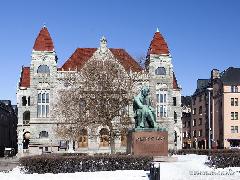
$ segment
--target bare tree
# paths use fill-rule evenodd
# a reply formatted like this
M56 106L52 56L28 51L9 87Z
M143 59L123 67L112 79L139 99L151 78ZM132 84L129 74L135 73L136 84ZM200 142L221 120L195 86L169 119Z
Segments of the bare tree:
M59 136L74 140L79 136L79 132L83 129L90 126L97 125L107 126L109 129L109 140L111 148L111 153L115 153L115 137L120 135L117 129L124 129L130 127L132 123L129 114L129 107L132 102L133 96L132 90L133 82L130 75L125 70L112 55L107 55L103 59L93 58L78 72L66 74L64 80L65 88L61 89L61 88L56 91L57 97L53 110L53 115L59 123L58 127L56 131Z

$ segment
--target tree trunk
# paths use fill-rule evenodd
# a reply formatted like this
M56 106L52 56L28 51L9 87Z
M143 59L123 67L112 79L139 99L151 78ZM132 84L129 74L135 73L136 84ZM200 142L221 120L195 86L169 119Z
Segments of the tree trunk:
M110 135L110 142L111 154L115 154L116 153L115 144L115 138L113 130L111 130Z
M111 154L115 154L115 150L116 152L115 147L115 141L114 130L112 126L112 125L113 124L109 125L110 135L110 142Z

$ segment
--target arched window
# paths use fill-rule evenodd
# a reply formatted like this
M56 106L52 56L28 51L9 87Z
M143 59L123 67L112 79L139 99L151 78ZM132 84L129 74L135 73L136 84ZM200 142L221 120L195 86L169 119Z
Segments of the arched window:
M109 145L109 133L108 129L104 128L100 130L100 147L108 147Z
M155 70L155 74L158 75L166 75L166 69L163 67L159 67Z
M86 129L82 129L80 132L80 135L78 141L78 147L81 148L88 147L88 134Z
M23 124L27 125L28 123L29 125L30 119L30 111L25 111L23 114Z
M48 66L46 65L40 65L37 70L37 73L44 73L49 74L50 72L50 70Z
M48 138L48 132L46 131L41 131L39 134L39 138Z

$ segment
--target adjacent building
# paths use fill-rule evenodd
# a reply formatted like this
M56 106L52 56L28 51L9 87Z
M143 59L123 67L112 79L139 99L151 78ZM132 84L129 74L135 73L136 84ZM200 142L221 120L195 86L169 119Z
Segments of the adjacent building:
M157 122L159 126L167 129L169 136L169 149L181 149L182 143L181 106L181 89L177 82L173 69L172 60L167 44L158 30L154 35L147 53L146 62L146 67L144 70L124 49L112 48L108 48L106 39L102 37L99 48L77 48L67 61L60 67L52 39L46 27L43 27L36 39L32 51L30 67L22 67L19 85L17 91L18 121L18 150L20 154L25 152L31 154L38 154L44 152L54 152L61 151L61 147L67 148L67 144L61 138L57 136L54 130L58 123L51 115L51 109L54 99L54 89L60 86L64 86L64 78L66 74L81 71L82 67L94 58L99 60L104 59L104 56L109 55L118 63L122 66L126 73L130 73L135 78L135 82L134 88L139 89L144 85L149 85L153 104L156 109ZM98 153L105 153L110 152L109 141L109 134L108 127L100 125L96 127L86 127L81 136L75 143L75 150L79 152ZM116 151L123 152L126 150L126 139L124 134L119 138L115 138ZM134 119L132 114L133 123L132 128L134 125Z
M218 69L213 69L211 73L211 78L207 79L198 79L197 84L197 88L191 98L192 106L191 121L186 123L183 117L183 139L186 139L183 144L183 148L208 149L209 147L214 148L229 148L240 147L240 131L239 133L240 123L239 116L240 110L239 106L240 90L240 68L231 67L220 73ZM209 146L209 132L210 134L210 140L211 146ZM209 97L210 99L210 107L209 104ZM208 115L210 110L210 116ZM210 122L210 128L208 127Z
M12 105L10 100L0 100L0 157L4 155L4 152L5 148L14 148L16 152L17 150L17 110L16 106Z

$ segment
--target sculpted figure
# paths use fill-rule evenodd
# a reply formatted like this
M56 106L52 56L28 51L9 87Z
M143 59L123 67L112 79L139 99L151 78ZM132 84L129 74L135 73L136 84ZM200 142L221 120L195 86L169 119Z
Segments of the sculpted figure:
M135 115L135 126L138 128L157 128L156 117L155 111L153 107L151 107L149 93L149 88L145 86L141 89L141 90L139 94L135 97L134 96L133 108Z

